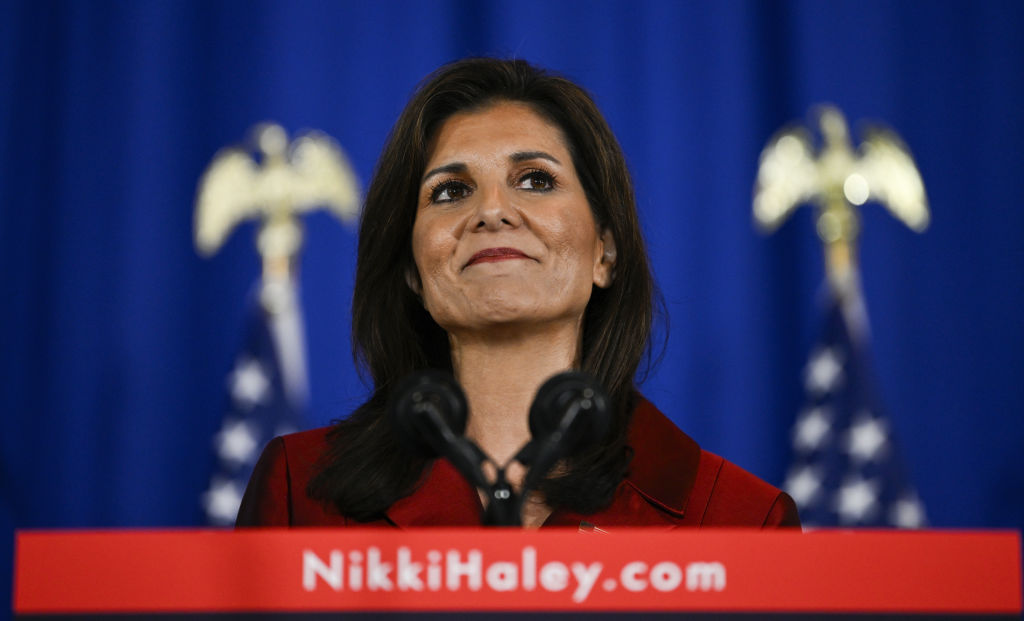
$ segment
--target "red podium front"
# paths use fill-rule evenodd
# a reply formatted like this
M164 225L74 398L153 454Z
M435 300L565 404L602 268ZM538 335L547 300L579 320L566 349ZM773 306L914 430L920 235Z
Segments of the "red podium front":
M626 528L611 533L490 529L351 530L307 529L300 530L23 532L17 534L13 608L19 617L169 615L260 613L260 618L326 613L413 612L561 613L603 611L622 614L688 611L708 615L750 614L907 615L959 615L1019 618L1022 606L1020 536L1013 532L862 532L766 533L750 531L662 531Z

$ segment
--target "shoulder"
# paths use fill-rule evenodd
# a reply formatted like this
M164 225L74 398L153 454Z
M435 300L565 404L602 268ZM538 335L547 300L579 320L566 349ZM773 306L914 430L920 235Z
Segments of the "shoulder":
M641 398L635 410L630 432L630 442L635 454L628 481L646 498L673 516L679 525L757 527L800 526L796 505L788 495L738 466L710 452L701 449L696 442L680 430L651 403Z
M795 503L789 495L729 461L702 449L702 467L698 472L695 488L708 489L707 493L693 498L695 507L703 507L699 525L708 526L799 527L800 523Z
M333 522L343 524L343 518L308 497L306 489L327 446L329 426L305 431L276 437L267 444L255 466L243 498L236 523L237 527L258 526L293 526L311 523L326 525Z

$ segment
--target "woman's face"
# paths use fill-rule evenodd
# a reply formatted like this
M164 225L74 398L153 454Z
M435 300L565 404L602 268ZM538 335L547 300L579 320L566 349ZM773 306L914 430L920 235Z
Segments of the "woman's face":
M580 321L594 286L608 287L615 253L611 235L598 230L561 130L520 102L501 102L481 110L453 115L441 127L431 145L420 189L412 239L412 250L419 278L410 275L411 286L420 290L425 307L439 325L453 333L482 330L503 325Z

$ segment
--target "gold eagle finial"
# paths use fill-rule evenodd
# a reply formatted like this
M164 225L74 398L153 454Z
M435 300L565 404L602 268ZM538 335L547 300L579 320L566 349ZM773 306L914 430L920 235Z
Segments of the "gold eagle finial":
M301 246L302 232L297 216L322 205L344 222L351 222L358 218L358 184L351 166L338 145L327 135L316 131L303 134L289 144L285 131L277 124L263 123L253 130L256 156L249 150L237 147L226 148L217 153L201 178L197 193L195 213L195 243L200 254L208 257L218 250L236 225L249 218L259 218L261 222L257 245L263 260L264 283L289 277L292 264Z
M854 207L870 201L881 203L898 219L917 232L923 231L929 223L929 212L923 182L911 155L897 135L891 131L879 128L868 128L856 153L852 147L845 119L840 111L832 106L820 106L816 112L821 134L821 147L816 154L810 132L802 127L787 128L775 135L761 153L753 201L754 220L762 231L771 232L784 222L796 207L806 202L817 205L817 231L826 248L827 273L834 284L847 280L855 265L855 243L859 230L858 215Z

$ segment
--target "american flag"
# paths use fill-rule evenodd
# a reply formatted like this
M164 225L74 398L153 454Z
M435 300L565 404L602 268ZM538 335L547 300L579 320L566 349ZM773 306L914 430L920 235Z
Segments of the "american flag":
M307 384L303 322L296 289L290 280L279 280L256 288L254 294L249 296L246 324L242 345L227 379L228 403L222 425L213 442L217 462L209 487L202 495L201 500L208 524L220 526L233 526L247 482L261 450L273 437L299 429L307 400Z
M784 487L797 503L804 527L885 527L918 528L927 525L924 508L908 478L889 423L878 398L868 360L867 322L858 287L850 287L845 293L830 287L826 320L818 341L811 352L804 375L805 403L793 428L793 459Z

